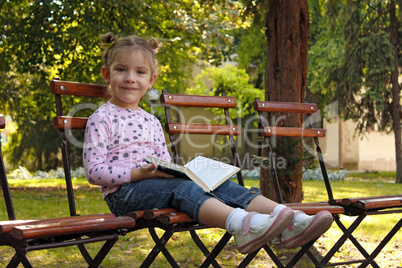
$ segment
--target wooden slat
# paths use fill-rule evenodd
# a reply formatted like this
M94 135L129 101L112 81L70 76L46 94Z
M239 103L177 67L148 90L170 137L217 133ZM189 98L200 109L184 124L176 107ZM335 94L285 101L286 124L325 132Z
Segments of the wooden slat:
M257 111L264 112L271 112L292 113L299 113L312 114L318 111L318 107L317 104L313 103L298 103L282 102L260 101L255 101L253 105L254 105L254 109Z
M314 202L310 203L285 203L284 205L288 206L303 207L303 206L305 207L314 206L318 206L322 207L327 206L327 207L332 206L327 202Z
M158 209L148 210L144 211L144 218L149 220L158 218L160 215L164 214L175 213L179 211L173 208L165 208L163 209Z
M397 207L402 207L402 197L394 197L392 198L386 198L370 199L358 201L355 203L356 207L363 209L383 209Z
M400 195L394 195L376 196L365 197L349 198L345 198L341 199L341 203L339 204L346 205L352 205L360 201L375 199L392 198L397 197L401 197L402 199L402 194L398 194Z
M53 94L65 95L84 96L88 97L107 98L107 86L103 85L84 83L71 82L67 81L57 80L52 80L50 83L50 89Z
M8 221L1 221L0 224L0 234L6 233L10 232L13 227L21 225L31 224L37 221L35 220L12 220Z
M57 129L75 129L84 130L86 127L87 122L88 118L80 117L59 116L58 116L53 119L53 121L54 127Z
M227 108L236 108L236 100L234 97L220 96L202 96L196 95L174 94L170 94L166 93L161 95L161 103L166 105L170 105L178 107L204 107Z
M329 200L329 204L332 205L343 205L342 201L344 200L342 199L331 199L333 200Z
M130 218L136 219L134 220L140 219L144 217L143 214L144 216L144 211L133 211L128 213L124 216L132 217Z
M176 213L161 214L158 219L163 223L166 224L171 224L186 223L196 221L193 219L187 214L183 212L174 212Z
M96 214L92 215L76 216L69 217L53 218L41 220L23 220L1 221L0 224L0 233L6 233L10 232L13 227L15 227L29 224L30 225L48 224L62 222L66 223L69 222L77 222L100 219L105 218L115 218L116 216L112 214L108 213L110 214Z
M273 136L294 137L325 137L325 130L323 129L309 129L305 128L283 127L271 127L267 126L263 128L262 134L265 136Z
M285 205L293 209L294 210L300 210L304 212L309 215L314 215L321 211L325 210L329 211L332 215L337 215L342 214L346 211L343 207L339 206L332 206L328 204L323 204L319 203L306 205L302 203L286 203Z
M5 122L5 118L1 113L0 116L0 129L4 129L6 124Z
M236 125L222 125L200 124L186 124L174 123L166 124L166 132L174 134L198 134L221 135L232 135L237 136L241 134L241 128Z
M19 226L13 228L10 233L14 238L19 240L26 239L38 239L42 238L58 236L62 235L81 234L94 232L98 232L110 230L127 229L135 227L135 220L130 217L126 216L121 217L117 217L109 218L108 217L85 221L64 221L52 223L44 224L29 225Z

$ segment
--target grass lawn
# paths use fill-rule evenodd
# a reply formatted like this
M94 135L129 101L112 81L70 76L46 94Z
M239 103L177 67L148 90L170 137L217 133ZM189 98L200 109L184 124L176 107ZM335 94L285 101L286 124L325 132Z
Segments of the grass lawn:
M17 219L41 219L55 217L68 216L68 206L63 179L43 179L39 180L9 180ZM335 198L381 195L402 193L402 185L390 182L389 174L376 174L376 176L358 173L352 175L347 181L332 182ZM103 262L101 267L138 267L152 248L153 243L146 230L140 230L121 237ZM63 248L37 251L28 253L28 258L35 267L86 267L86 264L76 247ZM371 252L384 235L400 218L400 215L368 216L364 222L355 233L361 243ZM81 215L97 213L109 213L108 207L101 197L97 187L89 186L84 178L74 179L77 210ZM202 254L193 243L188 233L176 233L168 244L168 248L182 267L197 267L204 258ZM402 267L402 231L399 232L376 259L381 267ZM318 255L324 255L334 243L343 234L334 223L330 230L316 242L312 251ZM308 181L303 183L305 202L323 201L327 199L325 188L322 182ZM234 249L234 243L233 238L229 244L218 257L218 262L224 267L235 267L244 257ZM212 248L225 232L220 229L199 230L200 237ZM346 244L331 261L340 261L359 257L348 240ZM269 267L273 266L272 262L266 254L260 252L249 267ZM0 250L0 267L5 267L14 252L12 248L2 246ZM6 210L3 197L1 192L0 197L0 220L7 220ZM152 267L170 267L161 253ZM292 254L292 250L285 250L278 246L274 246L274 250L285 259ZM297 267L313 267L310 261L305 258ZM100 243L89 245L90 251L95 252L100 248ZM249 187L258 185L258 181L247 180L245 184ZM351 223L354 219L343 215L343 220Z

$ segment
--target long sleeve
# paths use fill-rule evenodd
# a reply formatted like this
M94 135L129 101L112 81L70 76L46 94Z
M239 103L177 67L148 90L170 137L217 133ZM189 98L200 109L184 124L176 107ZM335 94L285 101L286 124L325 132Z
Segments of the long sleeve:
M86 174L87 180L92 184L108 187L112 186L116 186L129 183L130 181L130 166L119 165L118 162L114 165L110 160L110 155L109 151L112 147L111 138L112 140L110 125L107 118L99 116L99 113L96 113L88 119L87 127L85 131L85 141L83 155L84 167Z
M167 161L171 161L171 159L165 143L164 132L158 119L142 110L137 111L124 109L115 106L108 102L97 110L93 115L89 117L84 139L83 161L87 179L92 184L102 186L102 192L103 196L115 191L120 185L130 183L130 177L131 169L139 168L147 163L143 159L149 154Z

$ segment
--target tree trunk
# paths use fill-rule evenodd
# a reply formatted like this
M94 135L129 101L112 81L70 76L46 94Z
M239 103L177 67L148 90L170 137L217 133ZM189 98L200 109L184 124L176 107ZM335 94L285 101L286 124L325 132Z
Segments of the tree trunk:
M394 69L391 73L392 95L392 113L393 127L395 139L396 166L396 183L402 183L402 156L401 133L401 124L399 116L400 104L400 90L398 80L399 71L398 66L398 59L397 38L398 32L397 25L397 21L395 13L395 0L391 0L390 5L390 41L392 45L393 49L395 53L394 62Z
M269 13L268 13L266 34L267 40L267 63L265 75L265 90L266 94L265 99L271 101L304 102L306 89L307 67L307 43L309 32L309 17L307 0L280 0L282 1L271 0L269 4ZM278 139L274 145L274 151L276 155L277 163L282 165L276 165L284 201L289 202L301 202L303 198L302 183L302 163L303 146L300 140L290 139ZM262 169L261 174L260 186L263 194L269 198L276 200L276 195L269 178L269 171ZM283 124L301 127L303 123L303 118L299 115L288 115L285 120L278 123ZM268 122L274 122L271 117Z

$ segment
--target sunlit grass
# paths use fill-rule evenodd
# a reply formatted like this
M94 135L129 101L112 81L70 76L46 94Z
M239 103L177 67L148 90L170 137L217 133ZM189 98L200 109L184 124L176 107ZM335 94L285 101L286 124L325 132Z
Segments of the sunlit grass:
M48 187L64 187L66 184L64 179L60 178L55 178L53 179L8 179L10 186L15 187L43 187L47 188ZM86 179L84 178L72 178L73 185L76 186L83 186L81 185L87 186L89 185Z
M17 219L40 219L65 216L69 215L64 179L33 179L31 180L9 180ZM138 267L152 249L154 244L147 229L142 229L120 238L102 263L102 267ZM376 181L372 178L360 179L332 182L335 198L396 194L402 193L402 185L382 181ZM35 267L86 267L86 264L76 247L62 248L29 252L28 257ZM85 178L76 178L73 182L75 186L75 197L77 210L79 214L110 213L100 194L98 187L88 185ZM169 250L182 267L197 267L204 259L203 255L195 245L188 233L175 233L167 246ZM355 233L358 238L364 241L379 240L384 236L385 230L389 230L399 219L400 215L368 216ZM317 181L303 181L304 202L311 202L328 200L323 182ZM225 249L218 257L218 262L224 267L235 267L245 257L235 250L233 238L225 248ZM401 248L391 246L402 242L402 233L401 230L385 249L389 263L380 263L381 267L397 267L402 265L401 261L395 257L401 254ZM316 248L320 248L324 251L329 249L341 235L339 228L335 225L315 243ZM199 231L201 239L206 242L207 247L211 249L217 244L224 231L220 229L207 229ZM12 248L2 246L0 250L0 267L5 267L14 252ZM267 263L271 263L266 254L261 251L248 267L267 267ZM160 253L152 267L171 267L165 258ZM5 205L1 192L0 197L0 220L7 220ZM340 252L335 255L339 261L352 253L346 248L341 248ZM90 253L94 254L100 249L101 244L97 243L89 246ZM247 187L259 186L259 182L255 180L246 180ZM349 225L355 217L342 216L342 220ZM296 267L313 267L310 262L303 261ZM277 254L284 254L289 251L281 249L275 249ZM156 230L162 236L163 230Z

